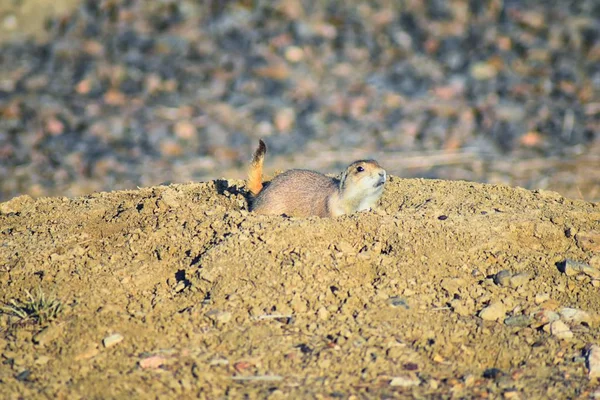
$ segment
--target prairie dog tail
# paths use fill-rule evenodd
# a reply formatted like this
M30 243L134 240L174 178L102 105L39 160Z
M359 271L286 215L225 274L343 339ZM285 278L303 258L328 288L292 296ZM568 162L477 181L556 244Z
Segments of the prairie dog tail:
M262 179L263 173L263 163L267 148L263 140L259 140L259 145L254 154L248 172L247 188L254 197L259 194L263 187Z

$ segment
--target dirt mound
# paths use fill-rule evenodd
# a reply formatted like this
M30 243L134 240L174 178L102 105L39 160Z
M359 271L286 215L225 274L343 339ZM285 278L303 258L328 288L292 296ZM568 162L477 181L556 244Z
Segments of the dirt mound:
M253 215L247 211L242 182L223 180L198 184L175 185L93 195L77 199L19 197L0 205L0 301L26 300L26 290L54 294L63 302L63 312L49 324L21 321L9 312L0 316L1 392L8 398L42 396L54 398L197 395L208 398L247 394L252 398L380 396L503 396L507 398L560 398L581 396L596 390L597 380L589 380L586 358L590 344L600 344L599 321L600 205L562 198L555 193L463 182L391 178L378 211L328 219L294 219Z

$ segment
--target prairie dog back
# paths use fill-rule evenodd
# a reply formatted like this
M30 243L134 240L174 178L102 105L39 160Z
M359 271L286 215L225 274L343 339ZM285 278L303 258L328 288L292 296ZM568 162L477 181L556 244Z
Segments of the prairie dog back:
M328 199L338 191L339 181L316 172L307 170L289 170L279 175L269 182L255 199L252 206L252 210L258 213L264 214L296 216L309 216L314 215L324 217L330 216Z
M250 206L252 211L262 214L283 215L299 217L314 216L327 217L343 215L372 208L382 195L387 176L385 171L375 160L359 160L350 164L342 174L340 179L330 177L314 171L299 169L288 170L263 185L262 178L263 163L266 152L266 146L261 139L259 145L254 154L248 173L247 187L252 197Z

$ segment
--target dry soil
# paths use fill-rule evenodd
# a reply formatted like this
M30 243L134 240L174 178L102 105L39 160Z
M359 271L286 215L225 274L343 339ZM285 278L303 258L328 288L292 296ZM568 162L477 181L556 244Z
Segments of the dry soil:
M390 178L379 210L330 219L259 216L248 212L242 181L223 180L90 195L76 199L19 197L0 205L0 301L26 300L25 290L58 296L65 308L58 318L46 324L20 320L9 313L0 314L0 391L3 398L172 398L176 396L272 398L407 398L590 398L598 388L598 380L588 378L585 353L591 344L600 344L599 322L600 298L594 267L600 264L600 205L564 198L556 193L466 182ZM587 263L593 276L561 273L560 263L567 259ZM565 323L568 333L549 329L556 318Z

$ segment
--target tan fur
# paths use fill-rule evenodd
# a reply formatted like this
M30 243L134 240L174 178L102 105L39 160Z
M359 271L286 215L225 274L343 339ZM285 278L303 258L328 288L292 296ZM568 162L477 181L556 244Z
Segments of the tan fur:
M259 140L259 145L254 154L248 173L247 187L251 194L255 196L259 194L263 187L262 179L263 175L263 169L264 157L267 149L265 143L261 140Z
M386 171L374 160L362 160L356 161L349 165L343 173L340 179L330 177L314 171L296 169L287 171L279 175L263 186L262 181L262 168L266 147L261 139L249 169L248 189L253 196L251 203L252 211L260 214L281 215L300 217L312 216L329 217L352 213L358 211L370 209L380 198L386 178Z

